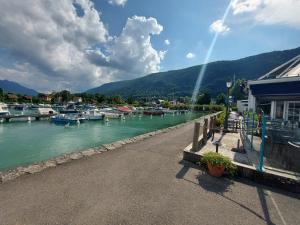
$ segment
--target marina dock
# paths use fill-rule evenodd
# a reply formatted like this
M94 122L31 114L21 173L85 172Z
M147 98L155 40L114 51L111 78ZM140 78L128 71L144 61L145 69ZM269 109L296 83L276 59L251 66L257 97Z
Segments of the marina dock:
M24 114L10 115L0 115L0 121L2 120L4 122L10 122L11 119L24 119L31 120L31 118L33 118L37 121L38 121L43 118L49 118L55 114L40 114L34 113L36 114L26 114L22 115Z

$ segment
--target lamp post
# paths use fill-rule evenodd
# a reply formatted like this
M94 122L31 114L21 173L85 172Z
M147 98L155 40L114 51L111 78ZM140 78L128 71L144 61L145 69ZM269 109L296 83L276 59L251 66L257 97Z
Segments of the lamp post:
M227 81L229 82L226 82L227 92L227 98L226 107L226 111L224 125L224 130L227 131L228 129L228 119L229 103L229 91L232 86L232 82L231 81Z

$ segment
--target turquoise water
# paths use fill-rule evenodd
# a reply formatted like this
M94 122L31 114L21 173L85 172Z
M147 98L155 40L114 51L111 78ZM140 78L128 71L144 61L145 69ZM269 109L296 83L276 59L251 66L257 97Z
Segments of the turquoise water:
M30 123L24 122L13 122L0 124L0 171L48 159L67 153L79 151L84 149L101 145L128 138L181 123L194 119L201 116L201 114L191 114L174 115L166 115L165 117L155 116L143 116L140 118L137 116L127 116L125 121L120 119L111 120L107 123L100 121L91 121L75 126L71 126L67 128L53 124L48 121L34 121Z

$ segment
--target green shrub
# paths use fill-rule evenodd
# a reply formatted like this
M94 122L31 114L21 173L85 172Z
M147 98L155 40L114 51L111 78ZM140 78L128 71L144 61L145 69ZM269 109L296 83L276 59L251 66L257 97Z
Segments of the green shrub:
M224 125L225 117L225 113L223 110L221 113L217 115L216 124L217 127L221 127L219 126Z
M193 109L196 111L207 111L216 112L221 111L223 110L223 106L221 105L195 105Z
M207 165L208 163L212 165L213 166L221 167L224 166L225 170L228 175L232 176L234 175L236 170L236 166L232 163L231 159L218 153L214 152L208 152L204 154L201 160L201 162Z
M230 110L237 112L238 111L236 106L234 106L230 108L232 109Z

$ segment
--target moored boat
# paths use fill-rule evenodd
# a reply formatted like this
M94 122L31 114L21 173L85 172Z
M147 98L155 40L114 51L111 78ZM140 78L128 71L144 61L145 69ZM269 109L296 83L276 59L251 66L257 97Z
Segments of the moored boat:
M3 103L0 102L0 116L3 116L10 115L10 112L9 112L7 104Z
M145 115L163 115L164 113L165 112L161 109L157 108L151 108L146 110L142 113Z
M111 119L122 118L124 114L112 108L103 108L99 110L102 114L104 114L105 117Z
M65 125L69 124L70 125L74 125L79 124L85 120L85 118L81 117L77 117L71 116L64 114L60 114L58 115L52 116L50 119L50 121L56 124L60 124Z
M103 120L105 116L106 115L99 110L97 109L91 109L93 110L89 110L85 112L84 113L84 117L85 115L86 119L91 120Z

